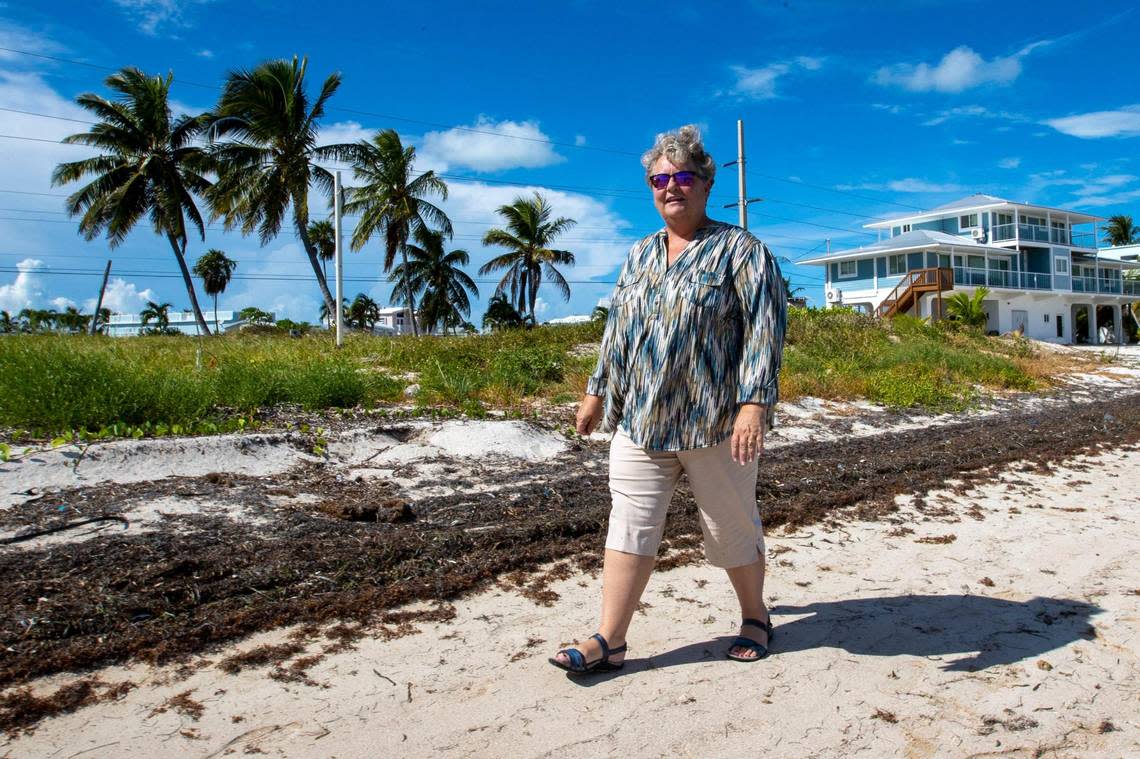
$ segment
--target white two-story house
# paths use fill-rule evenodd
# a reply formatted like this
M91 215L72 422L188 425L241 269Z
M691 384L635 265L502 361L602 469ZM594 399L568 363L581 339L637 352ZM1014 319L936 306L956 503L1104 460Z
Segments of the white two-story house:
M875 244L831 253L801 262L825 267L825 296L829 306L850 306L885 318L902 312L935 319L943 316L945 298L957 291L972 294L982 285L990 291L983 303L988 317L986 331L1002 333L1020 329L1027 337L1061 343L1123 341L1123 318L1134 318L1125 304L1140 299L1140 282L1124 277L1126 270L1140 268L1135 258L1096 248L1098 217L978 194L923 212L865 225L885 235Z

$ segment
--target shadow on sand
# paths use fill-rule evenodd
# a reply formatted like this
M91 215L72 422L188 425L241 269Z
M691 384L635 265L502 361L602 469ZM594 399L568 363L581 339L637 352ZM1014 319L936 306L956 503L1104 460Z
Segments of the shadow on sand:
M771 609L775 630L773 656L817 648L835 648L859 656L916 656L947 660L940 669L947 671L973 672L1028 659L1077 641L1097 637L1090 619L1102 610L1096 605L1068 599L1039 597L1022 602L970 595L908 595L814 603L804 606L776 606ZM620 672L576 679L585 686L625 674L722 658L733 640L732 636L723 636L711 641L694 643L647 658L630 658Z

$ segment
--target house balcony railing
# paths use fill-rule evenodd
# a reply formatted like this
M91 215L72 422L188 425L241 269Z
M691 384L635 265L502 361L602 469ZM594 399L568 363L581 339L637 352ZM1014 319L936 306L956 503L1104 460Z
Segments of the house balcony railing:
M1140 280L1130 279L1123 279L1123 294L1128 295L1140 296Z
M1123 294L1122 284L1122 280L1118 279L1101 278L1098 283L1098 290L1100 293L1119 294Z
M959 267L954 267L954 281L956 285L997 287L1008 289L1021 289L1044 290L1052 289L1051 275L1031 272L1015 272L1003 270L989 270L977 268Z
M1045 242L1053 244L1080 247L1095 247L1095 235L1090 232L1073 233L1065 228L1019 223L1021 224L1011 224L994 225L991 229L991 240L995 242L1008 241L1017 239L1035 242Z
M1075 292L1097 292L1096 277L1077 276L1072 278L1072 290Z

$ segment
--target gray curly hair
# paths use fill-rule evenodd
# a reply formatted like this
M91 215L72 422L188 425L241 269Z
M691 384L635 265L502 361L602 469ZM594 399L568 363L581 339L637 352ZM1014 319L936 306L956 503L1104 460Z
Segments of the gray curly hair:
M658 134L652 148L643 155L641 161L647 176L656 162L663 156L676 166L691 164L705 180L710 181L714 179L717 167L715 161L705 150L700 131L695 125L690 124L673 131Z

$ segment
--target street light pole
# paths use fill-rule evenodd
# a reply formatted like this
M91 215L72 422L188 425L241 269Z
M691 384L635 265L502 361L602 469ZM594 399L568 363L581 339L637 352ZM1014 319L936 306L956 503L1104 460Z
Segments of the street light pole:
M343 340L343 314L341 306L343 299L343 252L342 229L342 194L341 173L338 169L334 175L334 220L335 262L334 266L335 274L335 302L334 306L335 314L336 346L341 348Z
M724 205L725 209L737 205L739 225L742 229L748 230L747 211L747 205L753 202L761 202L763 198L747 198L746 188L745 167L744 132L742 120L737 120L738 146L738 157L736 161L724 164L725 168L735 164L738 168L738 202Z

